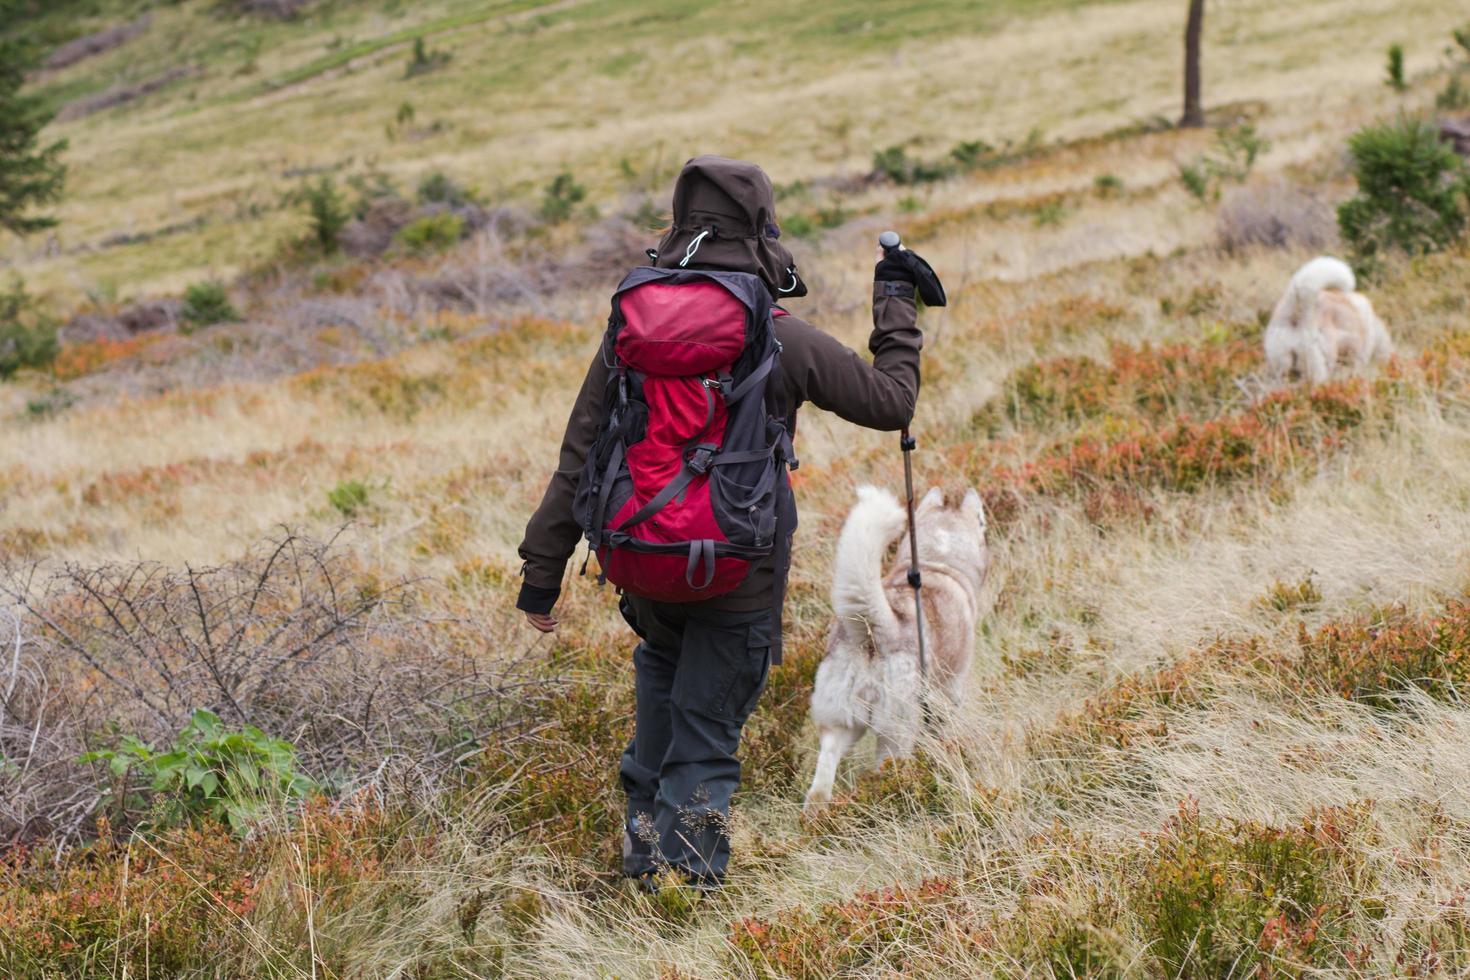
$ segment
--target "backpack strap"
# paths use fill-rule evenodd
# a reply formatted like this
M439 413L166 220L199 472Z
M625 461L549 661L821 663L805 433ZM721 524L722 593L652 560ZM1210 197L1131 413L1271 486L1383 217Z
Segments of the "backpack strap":
M727 394L726 399L727 404L733 405L741 400L765 380L772 372L776 364L778 352L773 352L732 391Z
M614 529L620 533L654 516L683 491L694 479L708 471L718 447L712 444L706 443L694 447L692 452L678 475L673 479L654 497Z
M716 573L716 564L715 541L708 539L691 541L689 559L686 571L686 583L696 591L701 591L709 587L713 581ZM707 572L702 582L696 584L695 575L702 562Z

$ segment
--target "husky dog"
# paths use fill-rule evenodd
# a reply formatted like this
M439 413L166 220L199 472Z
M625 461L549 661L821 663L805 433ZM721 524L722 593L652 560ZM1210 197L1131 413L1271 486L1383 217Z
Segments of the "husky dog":
M1297 271L1274 311L1263 340L1268 369L1278 381L1295 374L1312 383L1324 382L1336 366L1347 365L1356 370L1386 359L1393 349L1386 329L1366 297L1357 292L1353 271L1342 261L1329 257L1318 257Z
M837 545L832 602L837 619L815 681L810 714L820 733L820 756L806 802L808 810L829 802L839 761L870 727L876 734L878 761L910 754L923 723L920 694L941 693L956 704L973 657L981 589L989 562L984 508L979 494L971 488L955 507L948 504L939 488L931 489L916 509L928 679L927 692L920 671L914 595L907 581L908 553L903 548L885 577L883 567L889 549L906 531L906 509L888 492L866 485L858 489L858 502L847 518Z

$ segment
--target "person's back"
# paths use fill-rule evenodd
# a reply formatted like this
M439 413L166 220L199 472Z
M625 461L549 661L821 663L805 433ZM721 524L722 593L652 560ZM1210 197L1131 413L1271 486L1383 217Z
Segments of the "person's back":
M625 583L619 609L642 641L634 652L637 704L635 737L622 757L621 776L628 801L623 872L648 884L662 870L674 870L696 885L718 885L728 860L727 816L741 770L735 755L743 725L755 707L773 660L779 663L781 612L797 510L782 468L777 494L777 541L734 583L721 584L721 595L697 601L669 602L635 594L637 586ZM871 364L827 334L778 308L772 326L779 353L765 391L764 412L771 425L794 437L798 409L807 402L866 428L895 431L908 425L918 397L922 336L917 327L912 273L904 263L885 258L875 275ZM661 241L654 265L664 269L719 270L756 276L776 302L806 293L791 256L780 243L771 183L759 166L708 155L688 161L674 192L674 225ZM572 506L590 454L607 422L618 374L627 370L605 340L595 355L569 419L558 466L520 548L524 579L517 605L535 628L548 633L557 626L551 615L567 565L585 531Z

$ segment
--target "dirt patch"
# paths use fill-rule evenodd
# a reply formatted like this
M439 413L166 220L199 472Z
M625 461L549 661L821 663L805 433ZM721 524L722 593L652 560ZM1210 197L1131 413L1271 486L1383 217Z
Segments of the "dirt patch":
M113 314L94 312L79 314L61 328L61 339L66 343L77 343L104 340L124 340L142 333L176 328L182 304L177 299L155 299L134 303Z
M1456 120L1444 120L1440 126L1440 136L1442 140L1450 144L1458 154L1470 160L1470 117Z
M68 67L88 58L116 48L146 31L151 24L151 15L145 14L137 19L77 38L55 48L45 60L44 68L54 70Z
M57 120L64 121L78 119L111 108L131 102L150 94L193 74L193 67L179 66L139 82L115 86L102 92L76 100L65 105L57 114Z
M224 6L231 11L242 14L267 17L284 20L293 18L314 0L227 0Z

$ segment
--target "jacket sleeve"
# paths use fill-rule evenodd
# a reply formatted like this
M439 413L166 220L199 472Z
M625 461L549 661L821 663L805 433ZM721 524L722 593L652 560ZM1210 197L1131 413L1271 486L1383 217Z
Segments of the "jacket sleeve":
M518 553L523 562L523 583L516 607L526 612L549 613L559 596L566 564L574 552L582 532L573 514L573 501L584 462L596 437L602 417L609 372L599 348L572 409L561 447L557 469L552 476L539 506L529 521Z
M913 286L906 283L875 282L873 313L874 328L869 340L872 364L829 335L791 316L777 321L786 328L781 337L784 347L780 366L796 399L835 413L843 419L868 428L889 431L905 428L913 417L920 385L920 354L923 338L918 326Z

